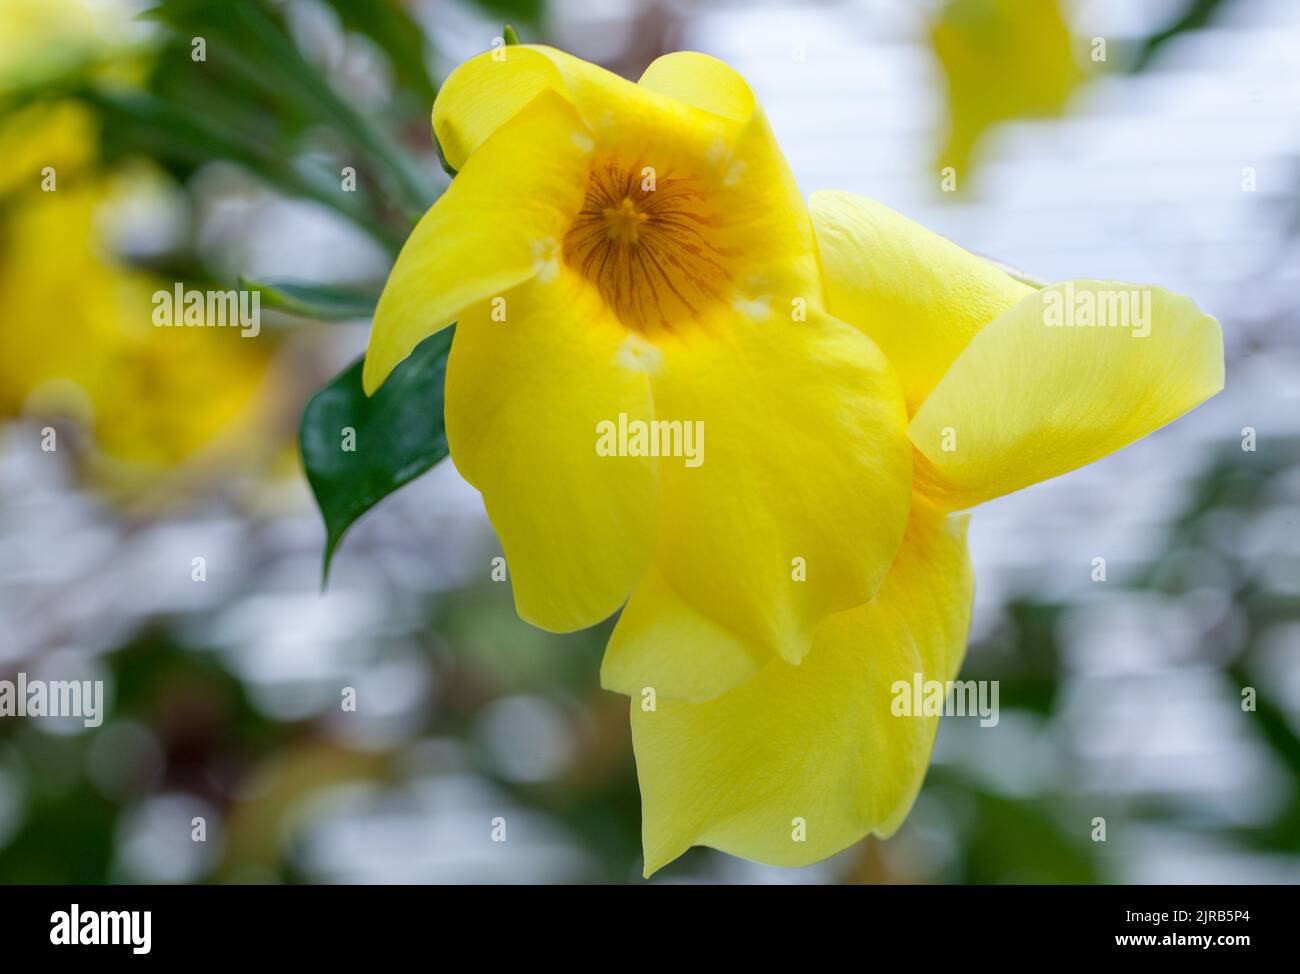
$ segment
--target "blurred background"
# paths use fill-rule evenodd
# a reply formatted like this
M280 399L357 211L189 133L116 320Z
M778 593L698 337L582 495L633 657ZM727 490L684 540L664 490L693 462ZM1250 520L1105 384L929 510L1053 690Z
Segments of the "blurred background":
M640 809L624 698L599 690L597 669L608 627L561 638L521 624L490 563L500 552L477 495L446 461L362 518L339 547L327 591L319 588L324 532L294 442L305 401L365 349L365 315L266 313L256 340L231 329L154 329L149 295L160 287L235 287L240 279L327 285L366 307L412 222L448 183L430 139L429 109L440 79L515 23L525 41L547 41L634 78L661 52L696 48L731 62L756 88L804 192L830 187L869 194L973 249L1042 279L1115 278L1182 290L1223 322L1229 363L1226 392L1173 426L1090 468L980 508L970 534L979 588L965 678L1000 680L1001 723L945 719L925 788L904 829L802 870L769 869L698 848L656 875L654 882L1300 882L1300 40L1300 6L1287 0L862 0L848 3L526 0L0 0L0 678L103 679L108 693L104 723L0 718L0 882L640 882ZM507 821L508 842L492 842L493 819ZM1242 710L1242 687L1257 690L1256 710Z

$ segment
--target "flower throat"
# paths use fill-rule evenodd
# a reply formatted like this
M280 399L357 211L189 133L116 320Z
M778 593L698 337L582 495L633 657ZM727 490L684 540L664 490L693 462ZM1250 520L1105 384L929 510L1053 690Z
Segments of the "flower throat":
M695 179L669 178L656 182L653 170L643 169L640 176L611 163L595 165L589 177L583 207L564 238L564 260L595 284L605 302L626 327L645 334L673 330L724 299L731 289L726 257L716 242L719 223L709 211L706 198Z

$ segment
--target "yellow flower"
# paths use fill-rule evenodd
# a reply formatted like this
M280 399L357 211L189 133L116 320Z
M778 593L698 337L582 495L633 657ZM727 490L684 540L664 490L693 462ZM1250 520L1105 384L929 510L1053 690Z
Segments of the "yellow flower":
M1216 393L1223 385L1222 337L1218 324L1187 299L1157 288L1110 282L1069 281L1039 291L873 201L840 192L818 192L810 201L831 312L862 329L883 350L902 384L914 454L914 487L907 535L880 590L870 603L825 620L802 666L773 661L751 681L707 703L660 701L652 712L632 700L632 727L642 793L647 876L697 843L780 866L806 865L841 850L869 833L889 837L905 819L923 780L939 717L894 715L895 684L955 680L964 652L974 585L965 545L966 516L954 512L1082 466L1149 434Z
M1084 76L1077 59L1076 45L1057 0L950 0L930 28L932 47L945 75L949 127L938 165L956 169L959 187L967 186L969 169L984 134L995 124L1017 118L1053 116L1061 112Z
M130 4L117 0L90 2L86 0L0 0L0 91L39 87L70 73L92 65L112 48L123 45L129 40Z
M113 255L103 227L106 210L142 191L157 191L164 178L146 165L109 173L98 164L98 124L91 110L73 101L36 99L0 120L0 418L29 413L41 416L72 414L92 435L94 450L87 455L90 481L123 502L151 510L183 497L203 466L229 475L234 458L259 462L266 449L264 389L271 341L244 341L236 330L154 328L152 295L174 284L129 266ZM65 74L90 67L120 80L139 69L130 48L130 4L76 0L0 0L0 98L48 84ZM176 471L174 483L159 475Z
M447 371L445 416L451 456L459 471L480 490L508 558L519 615L544 629L567 631L593 625L627 603L611 640L602 676L607 687L638 695L648 685L664 696L704 700L740 683L777 656L797 664L825 615L867 602L878 586L906 527L911 465L903 400L880 352L862 333L825 313L813 229L790 172L746 83L726 66L701 54L674 54L655 61L636 84L549 48L514 46L470 60L451 75L434 104L433 123L445 155L460 173L406 241L378 305L363 377L369 392L426 336L458 319ZM602 456L599 431L654 421L704 430L700 457ZM806 582L791 584L795 560L809 565Z
M423 337L459 319L447 372L446 421L453 462L482 494L510 562L520 616L551 630L591 625L627 601L605 654L602 685L628 694L643 802L646 875L697 843L771 863L801 865L830 855L872 831L888 836L904 819L922 781L939 718L894 716L894 683L952 679L961 667L973 590L962 516L951 513L1092 461L1156 429L1222 388L1222 345L1218 325L1184 297L1112 282L1068 282L1038 291L872 201L840 193L815 193L806 209L748 87L723 64L699 54L672 54L653 63L636 86L549 48L512 48L472 60L452 74L434 106L434 129L458 177L407 241L378 307L363 379L371 392ZM697 467L677 457L601 456L596 444L602 422L703 421L707 446Z
M158 476L176 466L221 460L227 474L233 454L249 455L265 438L254 430L269 356L266 342L242 340L237 329L158 329L152 325L154 291L171 289L172 283L126 266L107 254L99 225L105 206L133 187L92 170L74 176L60 171L59 189L48 193L33 189L4 196L5 214L0 223L0 415L70 413L92 433L95 452L90 473L96 485L128 501L148 488L151 496L134 498L153 507L168 489ZM57 322L61 341L51 341L50 322Z

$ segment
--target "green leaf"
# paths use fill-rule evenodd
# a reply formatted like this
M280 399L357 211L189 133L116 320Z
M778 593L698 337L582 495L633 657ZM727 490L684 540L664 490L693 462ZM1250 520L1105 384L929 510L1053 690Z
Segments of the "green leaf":
M289 314L324 321L341 321L372 317L377 301L377 296L342 287L283 281L257 282L240 277L240 288L261 292L261 306Z
M325 0L335 11L346 28L366 35L382 48L389 58L400 88L411 92L426 106L431 105L436 93L436 88L429 74L427 45L421 28L399 0L370 0L361 4L351 0Z
M1188 32L1206 28L1226 4L1224 0L1187 0L1181 15L1165 28L1148 37L1141 44L1130 66L1130 70L1134 72L1145 70L1152 62L1156 54L1160 51L1171 41Z
M488 15L514 23L523 22L529 25L540 24L544 5L543 0L477 0L478 6Z
M327 0L347 29L365 34L384 50L392 64L399 88L412 93L426 108L431 105L436 94L436 88L429 74L427 45L421 28L399 0L369 0L360 4L353 0Z
M181 36L205 36L210 57L217 58L247 83L292 100L308 117L331 123L335 132L346 139L357 152L364 153L384 166L412 224L421 217L437 196L421 164L416 163L375 119L340 96L316 68L307 62L284 30L278 12L263 0L162 0L149 14L169 26Z
M103 125L106 155L116 158L134 153L150 155L164 164L183 163L194 168L220 158L235 163L288 194L315 200L354 222L397 254L405 235L375 220L362 202L351 198L356 194L340 193L338 180L330 173L294 165L274 149L201 115L159 98L145 94L86 89L77 94L98 112Z
M381 500L432 467L448 455L443 412L445 370L454 328L449 327L423 340L371 398L362 389L362 358L315 394L304 411L299 439L305 470L325 522L326 536L322 570L322 585L326 585L333 554L350 525ZM355 432L354 451L344 450L344 435L349 428Z

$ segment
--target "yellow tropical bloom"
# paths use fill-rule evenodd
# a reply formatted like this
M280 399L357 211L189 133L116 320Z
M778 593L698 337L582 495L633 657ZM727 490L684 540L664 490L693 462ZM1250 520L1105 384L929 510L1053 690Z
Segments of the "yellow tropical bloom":
M885 353L903 388L915 451L913 494L907 535L880 590L870 603L825 620L802 666L773 661L756 678L708 703L660 701L652 712L632 701L632 726L642 792L647 875L698 843L771 864L804 865L833 854L872 832L888 838L901 824L922 784L939 717L893 715L894 684L955 679L964 653L974 584L964 541L968 516L951 513L1077 468L1147 435L1215 394L1223 385L1222 337L1218 324L1187 299L1154 287L1076 280L1037 290L876 202L841 192L817 192L810 199L830 311L867 333ZM1098 322L1126 306L1130 320Z
M173 284L124 265L107 253L99 219L107 204L131 191L130 182L88 168L77 174L60 169L58 190L47 193L33 187L1 197L6 211L0 222L0 417L29 413L38 417L69 415L85 427L94 441L90 478L109 493L153 507L168 492L158 475L183 464L198 464L209 451L220 452L226 473L233 453L249 456L265 438L253 430L269 358L267 342L243 340L236 329L155 329L152 294ZM51 341L50 321L57 321L61 341Z
M514 46L474 58L452 73L433 106L433 127L457 177L413 232L396 262L376 312L363 383L372 392L421 339L457 319L446 382L446 426L453 462L480 491L506 553L520 616L546 629L565 632L595 624L627 603L612 637L603 673L605 686L638 695L649 685L665 696L704 700L742 682L775 657L798 663L823 617L868 601L880 582L906 527L911 464L902 396L877 347L859 331L826 314L811 223L788 168L746 83L723 63L695 53L657 59L636 84L550 48ZM704 429L702 464L677 456L601 456L596 438L602 424L686 423ZM806 582L791 584L795 561L808 565Z
M508 557L520 616L548 629L578 629L623 608L602 665L602 685L628 694L643 803L647 875L697 843L784 866L823 859L872 831L888 836L905 818L923 778L939 718L893 716L892 684L955 677L964 651L974 584L965 545L965 508L1089 462L1154 430L1222 388L1222 345L1218 325L1184 297L1110 282L1068 282L1039 291L872 201L840 193L816 193L805 207L748 86L721 62L693 53L657 59L636 85L549 48L513 48L469 61L450 76L434 107L434 131L458 175L403 248L377 310L363 381L372 392L422 338L458 319L447 372L446 421L453 462L480 490ZM677 456L601 456L596 431L611 421L702 421L708 445L696 467ZM1123 306L1132 321L1094 324Z
M959 188L964 187L981 139L992 126L1010 119L1053 116L1061 112L1084 77L1076 44L1057 0L949 0L930 27L931 45L945 76L948 129L937 165L956 169Z
M159 476L182 466L188 479L206 462L228 474L232 458L261 460L267 438L256 429L272 341L247 342L236 331L203 329L159 330L152 325L154 292L174 286L115 258L103 228L105 211L144 187L156 188L164 177L144 166L109 173L98 162L98 126L92 111L74 101L37 99L0 119L0 419L27 413L42 419L70 415L90 432L94 449L85 454L90 481L122 501L151 510L186 493ZM0 0L0 99L39 88L64 74L91 67L120 78L134 71L133 55L125 47L130 5L69 0Z

